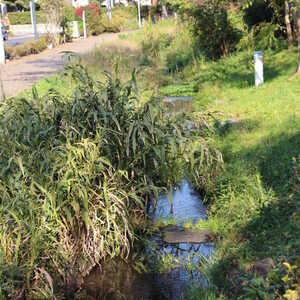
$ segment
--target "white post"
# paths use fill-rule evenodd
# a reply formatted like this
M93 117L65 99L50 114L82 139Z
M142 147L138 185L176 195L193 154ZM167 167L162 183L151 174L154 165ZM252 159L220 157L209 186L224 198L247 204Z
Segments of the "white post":
M5 55L4 42L3 38L2 27L3 26L0 22L0 64L5 64Z
M34 36L35 41L36 40L38 39L38 35L36 21L35 4L34 0L30 0L30 4L31 18L32 27Z
M86 21L86 17L85 8L83 11L83 24L84 38L85 40L87 38L87 34Z
M114 5L114 0L111 0L111 6L113 9Z
M106 12L109 23L110 22L112 17L111 10L111 0L106 0Z
M142 0L138 0L138 15L139 27L141 28L142 27L141 16L141 2L140 1Z
M255 51L254 54L254 58L255 76L255 84L258 88L258 86L263 84L264 82L264 77L263 60L263 55L262 51Z

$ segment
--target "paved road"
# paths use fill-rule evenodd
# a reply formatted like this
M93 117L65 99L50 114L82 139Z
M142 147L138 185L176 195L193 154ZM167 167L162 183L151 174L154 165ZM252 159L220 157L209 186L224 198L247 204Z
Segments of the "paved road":
M66 51L72 51L81 55L89 52L99 45L106 41L114 41L118 40L118 34L110 33L112 34L105 34L95 37L90 37L85 40L79 40L73 43L62 45L54 49L49 49L39 54L30 56L17 60L15 60L4 65L0 66L0 79L2 82L5 97L15 96L20 92L33 86L35 82L45 77L53 75L61 70L65 63L66 58L63 52ZM0 83L0 98L3 93Z
M17 36L10 37L7 39L9 40L4 43L10 46L14 46L20 44L24 44L26 42L34 39L34 35L15 35Z

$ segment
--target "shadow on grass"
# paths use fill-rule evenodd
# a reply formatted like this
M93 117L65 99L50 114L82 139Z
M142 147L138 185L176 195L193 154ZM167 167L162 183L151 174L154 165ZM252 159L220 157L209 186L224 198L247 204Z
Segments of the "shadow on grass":
M241 53L240 55L236 55L226 59L221 60L216 63L211 63L208 68L199 72L200 74L195 78L197 85L201 86L202 84L209 83L220 82L231 87L238 88L245 88L250 87L255 85L254 71L253 60L252 56L247 53ZM291 60L277 61L276 54L268 52L264 55L266 55L266 59L264 67L264 76L265 82L270 82L277 78L283 74L288 74L287 70L293 70L297 63Z
M250 132L258 128L260 123L255 120L247 119L240 120L238 119L230 119L222 122L218 122L220 121L215 122L214 126L220 136L225 136L236 131L245 132Z
M300 156L300 132L289 134L287 130L281 134L270 136L255 146L241 151L234 155L228 152L233 151L228 144L225 149L225 155L231 160L235 160L233 164L241 162L243 166L241 171L245 177L249 176L245 186L237 188L237 198L233 201L245 201L244 197L250 195L251 201L256 201L254 214L252 204L249 201L249 213L250 217L243 226L243 221L239 221L235 236L230 238L232 244L226 249L221 261L214 266L213 275L220 288L226 286L225 291L230 299L244 293L241 283L246 276L255 276L251 271L245 271L239 262L247 260L253 262L268 257L272 257L275 263L284 260L295 262L300 250L300 196L294 192L293 184L295 176L293 158ZM242 181L237 172L227 175L232 181L236 181L238 186ZM261 181L253 182L253 174L248 170L252 168L259 174ZM251 189L255 185L258 192L256 196ZM236 172L234 164L230 172ZM238 194L240 188L245 192ZM291 121L286 123L291 126ZM237 143L238 136L235 137Z
M296 250L295 245L300 250L300 219L299 215L300 207L300 202L298 196L294 194L293 184L295 172L294 171L293 158L300 156L300 132L291 136L283 134L273 137L257 147L252 149L250 157L256 155L260 156L258 167L264 188L275 192L276 200L271 202L268 206L262 207L259 213L243 230L244 233L251 232L252 236L250 243L254 251L264 253L266 256L271 255L279 256L280 255L294 256Z

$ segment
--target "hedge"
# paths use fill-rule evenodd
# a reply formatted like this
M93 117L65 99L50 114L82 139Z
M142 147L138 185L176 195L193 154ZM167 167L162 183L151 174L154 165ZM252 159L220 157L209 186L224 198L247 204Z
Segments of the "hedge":
M17 12L9 13L9 20L11 25L18 25L31 24L31 16L29 11L25 11L27 12ZM37 11L36 13L36 17L37 23L45 23L46 21L46 19L44 13L40 11Z
M7 58L12 59L18 58L29 55L33 54L37 54L47 49L47 42L45 37L43 37L36 41L34 40L26 42L24 44L13 46L6 45L5 47L5 51Z

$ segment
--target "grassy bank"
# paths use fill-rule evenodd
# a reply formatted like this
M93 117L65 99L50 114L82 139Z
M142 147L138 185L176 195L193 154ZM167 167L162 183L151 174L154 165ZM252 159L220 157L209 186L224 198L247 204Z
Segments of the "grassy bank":
M210 198L210 214L209 225L219 236L216 259L212 267L212 277L218 289L217 295L222 293L229 299L237 298L258 299L274 299L297 290L299 279L299 229L300 229L298 181L299 171L298 157L300 153L300 140L299 136L300 124L299 89L300 77L291 78L294 73L297 62L297 54L295 49L290 52L286 50L275 52L264 52L265 74L265 84L258 88L253 87L254 81L251 53L243 52L214 63L200 63L193 67L186 67L185 80L193 77L193 86L197 88L196 106L201 110L217 111L220 115L220 121L233 120L237 123L224 125L216 124L218 135L216 142L223 155L226 171L217 181L215 192ZM275 263L274 267L264 280L260 279L255 269L256 262L271 256Z
M1 197L0 208L0 299L15 299L19 297L34 299L71 299L81 287L83 279L95 265L100 265L106 259L118 257L127 260L136 240L147 232L149 223L145 214L145 206L152 197L176 184L185 174L199 186L209 187L213 174L217 172L220 159L219 153L213 147L209 128L206 124L209 117L205 114L198 115L171 115L164 109L158 96L161 83L157 78L155 72L170 80L169 76L155 64L153 58L144 56L139 43L133 46L124 40L120 45L108 44L82 59L73 59L62 74L42 81L32 90L16 98L8 99L0 105L0 138L2 142L0 182ZM197 128L186 133L184 128L186 119L195 121Z
M216 132L215 143L223 154L225 169L220 177L215 178L213 192L207 195L207 200L210 206L210 217L208 223L200 223L199 227L208 227L218 236L215 260L211 265L212 286L216 286L216 292L209 291L206 298L249 299L269 299L295 297L299 282L299 228L300 224L299 213L299 163L300 145L299 132L300 128L299 87L300 77L293 77L297 63L297 49L290 50L264 51L265 77L265 84L258 88L254 88L253 51L242 51L215 62L207 61L192 50L192 40L185 27L181 25L181 35L176 37L158 51L157 59L164 73L168 72L170 85L167 81L160 88L161 93L171 95L193 95L195 99L195 110L212 112L216 118L215 125ZM264 258L273 258L274 265L262 274L256 268ZM157 44L156 40L161 40L163 44L166 39L163 33L158 38L155 34L151 34L152 45ZM202 299L203 294L193 291L193 298ZM165 32L172 32L168 27Z
M210 269L212 288L207 295L207 299L221 298L232 299L275 299L279 298L294 299L300 281L299 240L299 163L300 145L299 132L300 128L299 87L300 77L293 77L297 63L297 49L289 51L284 49L275 51L270 50L264 51L265 77L265 84L258 88L254 88L253 51L242 51L215 62L206 61L193 50L191 38L186 27L182 24L176 27L169 24L160 27L158 31L152 28L146 28L147 38L140 36L130 37L140 42L152 70L165 79L157 84L160 93L164 95L193 95L195 99L195 110L199 112L206 111L213 113L216 119L214 126L216 130L215 144L222 152L225 164L225 169L221 176L215 178L213 187L206 197L210 207L209 223L200 223L199 227L209 227L217 236L217 252ZM264 270L256 270L264 258L272 258L274 263ZM191 299L203 299L203 292L192 291Z
M125 111L130 121L141 112L152 96L159 97L166 95L193 95L195 100L193 120L203 126L203 120L208 122L216 128L214 136L205 129L198 137L191 152L194 159L197 152L213 145L221 150L225 164L223 172L216 172L215 163L218 157L216 153L202 165L201 155L196 156L196 160L184 156L196 187L207 187L206 200L210 207L209 221L197 224L199 228L208 227L215 233L217 248L214 258L208 266L211 286L204 291L191 288L190 299L276 299L292 297L299 286L300 251L299 232L300 227L299 206L299 184L300 124L299 89L300 77L293 77L297 60L296 50L265 51L264 55L265 71L265 84L258 88L254 88L252 52L243 51L216 62L206 61L193 50L192 40L185 24L179 25L172 21L166 21L153 26L146 26L142 32L125 35L116 43L106 43L93 53L82 59L81 64L88 68L91 78L82 77L86 85L80 89L80 103L85 106L86 90L92 95L108 94L108 87L95 91L92 86L105 79L104 70L116 73L122 82L128 82L134 76L131 87L135 96L127 101L137 98L134 110ZM131 164L126 155L128 142L126 138L130 126L119 113L116 120L124 122L125 132L121 132L123 145L120 149L117 142L110 149L106 140L100 143L93 134L90 138L94 144L99 142L105 151L105 158L110 160L115 153L112 167L131 175L133 164L141 178L145 170L151 180L159 180L155 186L162 187L182 176L175 158L179 154L171 155L168 170L159 169L154 175L151 170L157 168L155 161L149 168L140 155L138 164L131 155ZM55 87L66 104L63 115L68 125L70 116L67 111L75 110L78 84L69 73L64 77L58 76L39 82L36 88L43 101L49 97L49 88ZM81 164L81 158L76 158L77 152L89 154L84 141L69 146L62 133L58 148L54 147L62 163L65 159L71 164L72 157L68 158L69 147L76 147L76 151L70 151ZM6 156L14 157L11 166L19 177L13 179L26 190L28 174L27 168L20 159L18 141L15 154ZM132 187L140 198L145 199L143 190L135 190L136 186L146 187L148 182L129 183L127 178L121 180L120 186L128 192ZM164 134L171 134L169 115L165 115L164 120L159 119L159 129L152 122L154 133L163 130ZM257 272L257 262L270 257L274 262L268 272ZM12 245L6 249L31 249L24 245L16 229ZM29 193L39 193L40 200L51 199L52 195L47 194L37 186L33 186ZM116 131L105 137L118 141L119 129L114 119L110 118L110 125ZM158 151L152 149L158 140L147 137L149 155L156 156ZM36 260L37 276L48 278L43 271L43 260ZM19 268L17 261L23 257L16 253L4 257L14 263L13 267ZM75 129L86 135L84 127L92 125L77 114L83 125ZM15 229L18 220L14 212L9 214L9 221ZM32 264L27 264L28 278L32 280ZM166 148L159 134L159 152ZM53 132L50 125L40 134L47 135ZM30 111L30 118L35 120L36 106ZM50 93L53 112L56 94ZM96 106L90 101L85 112ZM61 162L58 166L61 177L64 170ZM215 118L203 119L209 112ZM10 136L3 135L3 141L11 140ZM36 219L29 214L28 222ZM130 154L136 145L130 144ZM54 183L58 184L60 177L55 177ZM66 207L72 206L72 202L66 201ZM26 147L21 151L30 149L25 139ZM3 210L3 215L8 216L8 210ZM84 213L85 207L83 201L81 208ZM175 140L170 139L169 147ZM127 95L125 87L122 95ZM91 166L87 160L84 165ZM13 199L11 192L6 193ZM48 154L52 148L47 148Z

